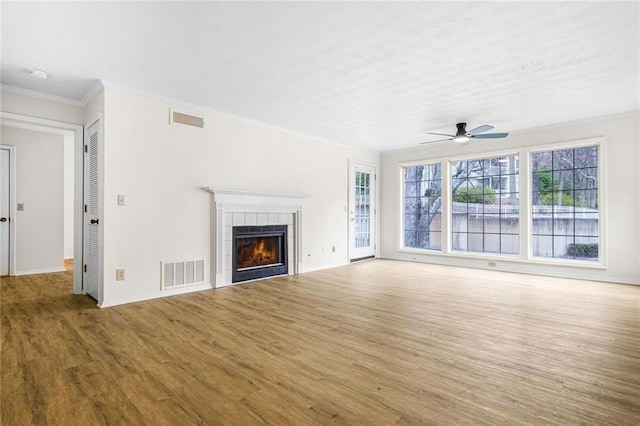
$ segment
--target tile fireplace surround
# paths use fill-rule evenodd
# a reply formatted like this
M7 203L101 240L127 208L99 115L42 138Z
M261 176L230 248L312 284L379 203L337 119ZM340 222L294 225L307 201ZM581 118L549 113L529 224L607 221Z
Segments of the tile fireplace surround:
M229 285L246 283L251 281L245 281L236 283L232 283L232 230L234 226L269 225L287 225L287 241L289 265L287 274L292 275L301 273L302 225L302 205L305 194L289 194L247 191L207 187L202 188L211 194L211 228L212 238L211 261L211 278L212 286L217 288Z

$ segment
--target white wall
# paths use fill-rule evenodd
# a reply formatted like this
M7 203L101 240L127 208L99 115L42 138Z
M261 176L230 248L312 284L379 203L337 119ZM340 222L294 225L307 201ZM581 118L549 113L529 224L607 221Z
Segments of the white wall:
M640 247L640 174L638 165L640 117L636 114L624 117L598 119L585 122L515 133L503 140L479 140L462 147L451 144L443 144L395 152L383 153L381 157L381 233L381 257L481 268L487 268L487 259L476 259L453 255L434 255L409 253L399 251L400 178L398 168L399 163L413 161L446 158L475 154L489 153L512 148L517 149L525 147L605 136L607 140L606 149L607 161L603 192L608 201L607 218L605 225L608 241L608 267L604 269L591 269L551 265L533 264L521 261L512 262L498 261L496 269L518 272L586 279L640 284L640 263L638 259Z
M217 114L191 111L176 107L178 111L205 116L206 129L197 129L168 123L170 104L106 88L104 95L104 174L104 291L103 306L159 296L161 260L206 258L206 277L210 270L210 195L199 188L207 186L262 191L309 194L304 203L303 218L303 270L308 271L347 264L347 216L348 160L353 159L378 164L379 158L377 153L335 145L273 128ZM126 268L126 281L115 281L115 268ZM117 206L117 194L126 195L126 206ZM335 254L329 249L336 246Z
M64 270L64 152L64 136L38 132L30 130L1 126L1 137L3 144L16 146L16 203L24 203L24 211L18 211L15 219L16 233L16 275L58 271Z
M74 259L74 176L75 170L74 159L74 136L73 132L65 132L63 145L64 147L63 159L64 181L64 245L64 259Z

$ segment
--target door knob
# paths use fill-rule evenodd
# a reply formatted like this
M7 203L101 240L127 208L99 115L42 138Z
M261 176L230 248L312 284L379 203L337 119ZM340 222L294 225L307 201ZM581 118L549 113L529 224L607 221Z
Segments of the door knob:
M0 217L0 222L6 222L7 220L7 218L3 217L1 219Z
M99 224L99 219L91 219L90 222L90 224Z

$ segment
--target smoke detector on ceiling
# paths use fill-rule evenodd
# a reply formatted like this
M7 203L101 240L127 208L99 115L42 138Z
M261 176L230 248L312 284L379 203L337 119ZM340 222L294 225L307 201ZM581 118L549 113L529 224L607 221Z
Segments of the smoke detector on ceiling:
M36 78L43 79L47 79L49 74L42 70L32 68L28 70L28 74L33 77Z

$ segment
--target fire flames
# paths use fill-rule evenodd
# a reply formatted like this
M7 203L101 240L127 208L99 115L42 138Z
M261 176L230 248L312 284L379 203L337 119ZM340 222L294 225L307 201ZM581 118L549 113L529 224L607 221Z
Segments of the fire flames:
M238 252L238 261L237 259L238 268L245 268L266 265L272 264L277 262L277 250L272 247L273 244L267 244L264 239L259 239L256 243L248 244L240 248Z

